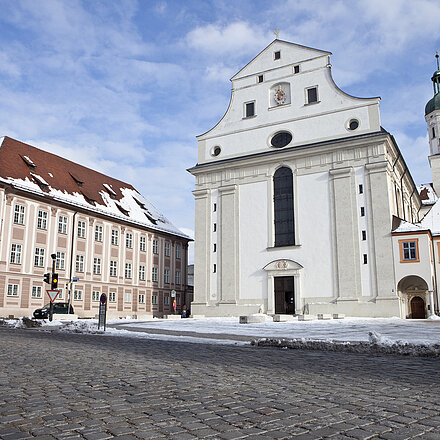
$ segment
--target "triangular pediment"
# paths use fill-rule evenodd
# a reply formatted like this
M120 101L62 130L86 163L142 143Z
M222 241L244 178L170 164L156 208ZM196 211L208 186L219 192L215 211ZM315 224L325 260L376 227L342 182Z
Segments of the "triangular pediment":
M236 74L230 80L235 80L250 75L254 75L272 68L277 68L293 64L299 63L319 57L331 55L331 52L324 51L281 40L274 40L253 59ZM274 60L274 52L276 52L280 50L281 56L279 60Z

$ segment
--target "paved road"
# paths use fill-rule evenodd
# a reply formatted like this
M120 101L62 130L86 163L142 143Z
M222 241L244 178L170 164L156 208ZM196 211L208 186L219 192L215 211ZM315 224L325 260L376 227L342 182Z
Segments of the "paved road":
M174 439L179 440L205 438L216 439L322 439L440 439L440 361L435 359L395 357L376 357L354 354L181 343L109 336L54 333L32 330L0 329L0 438L9 440L29 438L98 440L115 437L121 439Z

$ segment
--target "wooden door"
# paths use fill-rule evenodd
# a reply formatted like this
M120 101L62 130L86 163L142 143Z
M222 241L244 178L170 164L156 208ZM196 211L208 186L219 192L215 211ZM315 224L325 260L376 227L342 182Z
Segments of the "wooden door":
M417 296L411 299L411 318L414 319L424 319L426 318L425 309L425 302L421 297Z

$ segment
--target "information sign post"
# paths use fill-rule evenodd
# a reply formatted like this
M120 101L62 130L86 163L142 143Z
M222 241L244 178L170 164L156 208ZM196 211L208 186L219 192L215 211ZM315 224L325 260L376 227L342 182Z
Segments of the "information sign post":
M106 294L102 293L100 297L99 313L98 326L98 331L102 326L105 332L106 329L106 314L107 298Z

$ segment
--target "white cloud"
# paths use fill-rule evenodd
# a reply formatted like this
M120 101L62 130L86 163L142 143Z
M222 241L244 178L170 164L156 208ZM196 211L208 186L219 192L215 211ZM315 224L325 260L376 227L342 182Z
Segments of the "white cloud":
M259 52L273 40L267 32L262 31L259 27L250 25L249 23L242 21L237 21L224 26L217 24L210 24L197 27L189 32L185 38L189 46L201 51L212 56L224 55L227 54L233 57L237 57L253 51Z

